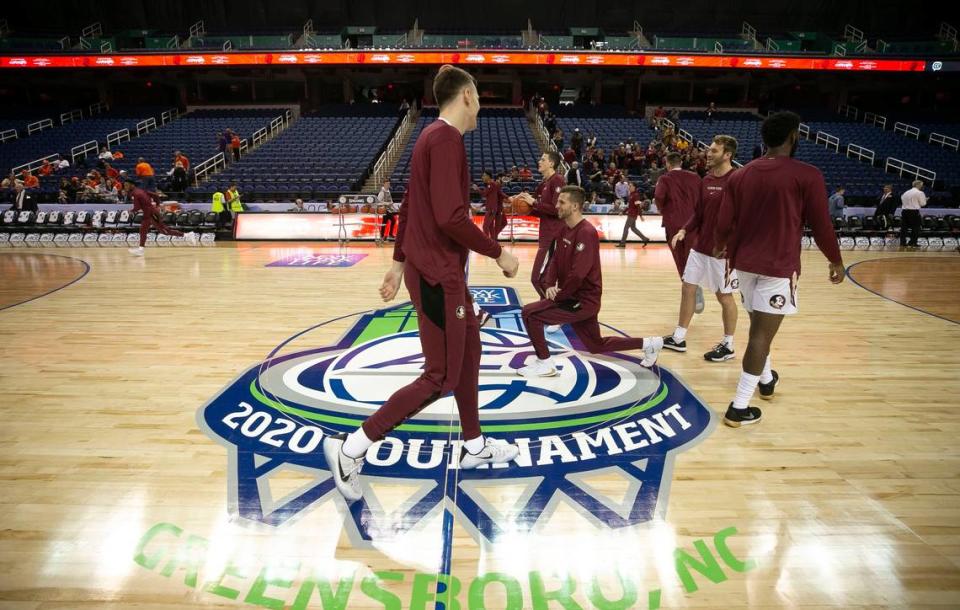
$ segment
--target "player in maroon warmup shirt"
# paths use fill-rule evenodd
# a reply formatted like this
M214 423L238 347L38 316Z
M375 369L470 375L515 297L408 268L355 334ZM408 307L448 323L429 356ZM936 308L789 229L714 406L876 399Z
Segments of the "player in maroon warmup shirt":
M728 258L728 268L736 270L744 308L750 315L749 341L744 355L742 372L734 400L729 405L724 420L727 425L737 427L760 422L761 409L748 404L758 386L762 399L772 399L779 376L771 367L770 347L784 317L797 312L797 283L800 273L801 239L805 223L811 228L818 247L829 261L829 280L835 284L842 283L845 271L829 213L824 178L819 169L793 158L799 141L800 116L790 112L780 112L770 116L762 123L761 134L769 152L734 173L726 184L716 222L714 256Z
M701 191L701 178L695 173L681 168L681 156L677 153L669 153L666 157L667 171L658 179L655 189L655 203L662 216L662 225L665 229L667 243L670 248L679 274L682 278L691 245L694 236L687 234L687 239L679 242L675 247L671 245L673 238L693 215Z
M723 328L723 338L713 349L703 355L706 360L717 363L734 358L734 337L737 319L737 307L732 293L739 287L735 271L728 273L725 260L713 257L715 224L725 186L735 170L731 162L736 155L738 144L734 137L727 135L719 135L714 137L707 151L707 164L710 172L702 179L702 187L698 203L692 216L673 238L674 242L684 241L688 232L694 235L683 276L681 303L677 326L672 336L665 337L664 348L682 352L687 351L686 336L695 311L696 288L701 288L715 293L722 310Z
M558 218L565 223L552 248L553 254L542 277L539 291L545 295L545 299L526 305L522 311L522 317L536 354L536 359L530 364L520 369L517 374L528 377L548 377L557 375L557 370L550 355L544 333L544 326L551 324L571 324L574 331L591 353L644 349L643 366L654 366L663 343L663 338L601 337L598 316L601 306L602 280L597 229L581 215L586 193L578 186L571 185L561 188L557 204Z
M558 218L556 204L559 191L565 184L565 178L557 171L560 166L561 158L557 152L551 150L543 154L538 161L538 171L545 177L536 190L534 196L526 193L517 196L532 206L532 215L539 217L540 224L539 229L538 249L532 269L531 280L535 290L542 296L542 276L545 271L548 260L552 253L550 248L564 227L564 223Z
M484 200L484 206L485 210L483 226L483 232L492 239L495 240L506 225L506 220L503 205L507 198L503 191L499 182L493 178L489 171L484 171L482 177L485 186L478 189Z
M133 204L132 213L142 212L143 215L140 228L140 239L138 248L130 248L128 252L139 256L143 255L146 239L150 228L154 228L162 234L179 237L185 235L181 231L169 228L162 222L159 205L161 201L158 194L138 188L131 179L124 182L124 192L132 198Z
M359 475L367 449L377 440L451 390L457 404L464 443L459 462L461 468L475 468L483 464L504 463L518 456L518 447L486 438L481 433L478 411L478 384L481 349L478 323L466 281L465 268L470 250L495 259L507 278L516 276L519 261L473 224L469 206L470 175L462 135L476 128L479 100L475 80L464 70L447 65L441 67L434 81L434 94L440 109L440 117L421 132L414 147L407 193L401 209L392 266L385 276L379 292L385 302L394 299L403 279L417 313L420 339L424 357L423 375L397 391L354 432L325 437L323 451L337 488L349 502L362 497Z

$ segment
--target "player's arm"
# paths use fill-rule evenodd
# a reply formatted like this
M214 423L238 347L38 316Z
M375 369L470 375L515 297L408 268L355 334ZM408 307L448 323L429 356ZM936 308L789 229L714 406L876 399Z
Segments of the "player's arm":
M596 262L599 245L598 234L594 231L587 231L582 237L583 250L576 253L571 268L568 272L554 300L558 302L573 299L576 292L580 287Z
M816 243L819 249L830 262L829 271L831 283L842 283L845 271L834 227L829 212L828 200L826 195L827 189L822 175L818 170L815 175L804 182L804 194L803 221L811 228Z
M727 244L735 226L738 213L738 200L736 196L736 186L738 182L739 174L735 174L729 179L723 192L717 215L717 221L715 229L715 246L712 255L719 258L725 258Z
M547 186L543 191L540 197L532 204L534 216L558 218L558 213L556 206L558 193L555 188Z

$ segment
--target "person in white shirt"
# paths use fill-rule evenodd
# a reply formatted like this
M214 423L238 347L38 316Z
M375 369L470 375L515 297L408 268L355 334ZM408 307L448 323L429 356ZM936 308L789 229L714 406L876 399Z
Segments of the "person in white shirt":
M629 189L629 184L626 178L622 176L615 186L615 194L618 201L621 206L626 201L630 194Z
M924 182L916 179L912 184L913 188L909 189L901 195L902 211L901 219L900 242L901 247L918 248L918 240L921 228L921 218L920 209L926 206L927 198L923 192ZM907 240L908 230L910 234L909 244Z
M114 160L113 154L105 147L103 147L99 155L99 159L102 161L110 161Z

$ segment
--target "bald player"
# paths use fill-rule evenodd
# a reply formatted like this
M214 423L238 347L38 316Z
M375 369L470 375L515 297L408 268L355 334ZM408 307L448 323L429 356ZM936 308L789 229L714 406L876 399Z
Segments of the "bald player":
M599 238L596 228L582 215L585 193L579 186L570 185L561 188L557 203L558 218L564 222L564 226L552 247L553 251L538 291L545 295L545 299L526 305L522 311L522 317L537 356L532 363L518 370L518 374L527 377L550 377L558 374L545 339L544 326L552 324L569 324L591 354L643 349L644 355L641 365L651 368L656 362L663 343L662 337L633 338L629 337L601 337L598 316L601 307L602 281L599 248Z
M655 203L662 216L662 225L665 229L667 243L670 249L681 280L688 259L691 243L695 236L688 233L687 239L680 241L674 246L674 237L692 216L700 194L701 180L698 174L682 169L682 158L679 153L671 152L666 155L665 162L667 170L658 180L655 189ZM695 311L699 313L703 308L702 291L697 286Z
M799 140L800 117L792 112L781 112L769 116L762 124L761 135L769 152L735 172L727 182L716 222L714 256L728 258L729 268L736 270L743 305L750 317L749 339L735 396L724 416L725 425L736 427L758 423L762 416L761 409L748 405L758 385L762 399L772 400L780 376L771 368L770 347L785 316L798 312L797 288L800 272L801 240L804 224L810 227L818 247L829 261L829 280L835 284L842 283L845 271L829 212L824 179L820 169L794 159Z
M433 82L434 95L440 109L439 118L422 131L414 146L407 195L402 205L392 267L385 275L379 293L385 302L394 299L403 279L417 313L420 340L424 357L423 375L397 391L354 432L324 437L323 452L338 491L350 502L361 499L360 471L368 448L395 428L451 390L456 401L464 444L459 457L459 468L470 469L485 464L503 464L518 456L518 447L483 437L478 416L478 384L481 347L478 322L466 281L465 268L470 250L494 259L507 277L516 277L518 260L473 224L469 204L470 176L462 134L476 128L479 102L475 79L466 71L448 65L441 68Z

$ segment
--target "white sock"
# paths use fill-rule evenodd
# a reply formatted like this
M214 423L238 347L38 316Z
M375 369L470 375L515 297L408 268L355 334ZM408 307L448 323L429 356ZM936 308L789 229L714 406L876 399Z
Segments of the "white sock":
M722 342L728 349L733 350L734 348L734 335L724 335Z
M365 456L366 452L374 442L365 435L362 426L355 431L349 434L342 447L342 452L348 457L355 459Z
M537 363L540 364L553 367L555 366L554 363L552 356L548 356L548 358L544 359L537 358Z
M677 326L673 334L673 338L675 342L680 342L684 341L687 332L687 328Z
M742 372L738 383L736 395L733 402L734 409L746 409L749 405L749 403L759 382L761 377L744 372Z
M663 349L663 337L656 336L658 337L648 337L643 339L643 349L647 349L651 347L654 347L658 349Z
M482 433L479 437L465 441L464 444L465 447L468 452L475 455L482 451L485 445L485 439Z
M771 382L773 378L771 370L771 359L769 355L768 355L765 362L764 368L759 378L759 382L766 384Z

